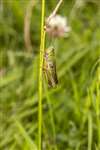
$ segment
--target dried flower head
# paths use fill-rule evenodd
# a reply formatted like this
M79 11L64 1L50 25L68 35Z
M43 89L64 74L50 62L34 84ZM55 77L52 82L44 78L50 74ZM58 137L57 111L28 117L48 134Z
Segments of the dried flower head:
M45 29L49 36L54 37L64 37L66 34L67 33L70 31L70 28L67 24L67 19L66 18L59 15L56 15L51 18L46 20L46 25Z

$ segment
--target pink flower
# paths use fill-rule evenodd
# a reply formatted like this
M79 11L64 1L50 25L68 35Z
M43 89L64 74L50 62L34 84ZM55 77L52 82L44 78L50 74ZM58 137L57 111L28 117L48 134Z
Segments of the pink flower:
M49 36L54 37L62 37L66 36L66 33L70 32L70 28L67 24L67 19L66 18L59 15L55 15L54 17L50 18L50 20L47 20L46 23L46 28L45 26L46 32L47 32Z

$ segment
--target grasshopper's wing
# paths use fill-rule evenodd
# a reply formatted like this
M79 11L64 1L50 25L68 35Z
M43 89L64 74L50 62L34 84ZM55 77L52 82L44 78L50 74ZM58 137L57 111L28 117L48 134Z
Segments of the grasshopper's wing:
M44 73L47 83L48 81L48 85L51 89L51 87L55 87L58 83L57 75L56 70L56 66L52 64L52 67L50 62L49 64L48 62L49 67L44 69Z

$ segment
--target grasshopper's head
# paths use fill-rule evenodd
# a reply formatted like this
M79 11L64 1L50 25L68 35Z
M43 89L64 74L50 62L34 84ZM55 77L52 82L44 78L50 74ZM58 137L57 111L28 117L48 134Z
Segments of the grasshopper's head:
M54 52L54 48L55 47L51 46L45 51L49 54L50 54Z
M52 46L50 46L46 51L46 53L48 57L56 55L55 54L54 47Z

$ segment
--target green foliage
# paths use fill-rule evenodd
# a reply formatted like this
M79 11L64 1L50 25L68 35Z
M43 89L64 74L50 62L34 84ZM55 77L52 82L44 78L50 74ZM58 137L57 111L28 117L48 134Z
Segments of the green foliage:
M100 4L98 0L82 0L82 3L77 3L73 0L64 0L64 2L60 8L59 13L65 16L68 16L68 22L72 28L68 38L57 39L51 43L48 40L48 43L53 44L56 51L57 71L59 82L58 87L50 90L48 90L44 85L43 90L43 133L42 137L43 145L43 150L99 150L100 148L100 64ZM39 55L40 33L41 5L38 1L34 6L31 24L31 37L33 49L32 53L29 54L24 44L24 21L25 11L28 4L27 0L17 1L19 0L1 0L0 3L0 150L33 150L37 149L38 141L38 81ZM56 1L52 0L48 3L46 0L46 15L48 16L55 6Z

